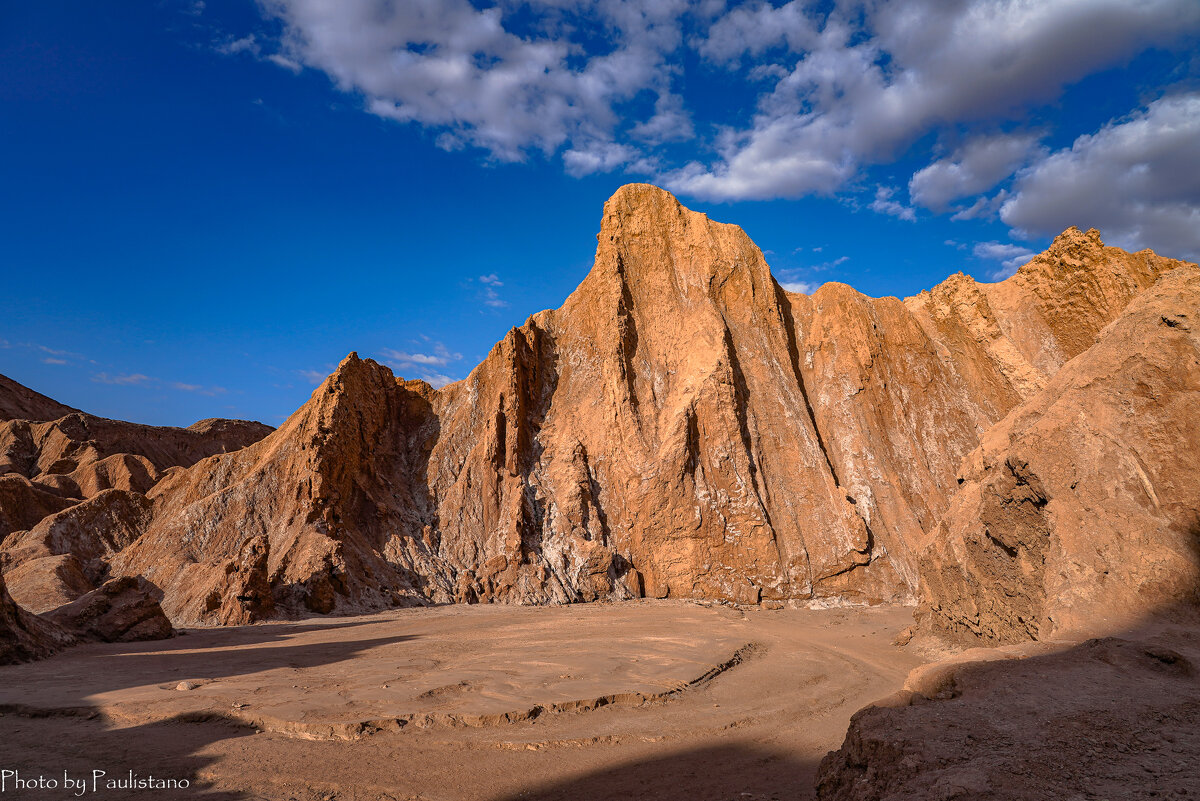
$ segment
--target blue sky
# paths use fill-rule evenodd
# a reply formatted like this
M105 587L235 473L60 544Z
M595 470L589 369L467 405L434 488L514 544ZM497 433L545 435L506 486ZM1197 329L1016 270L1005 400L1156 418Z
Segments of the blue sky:
M181 426L208 416L246 417L278 425L351 349L437 383L464 377L508 329L540 309L558 306L589 270L603 201L622 183L647 180L673 190L687 205L744 227L765 252L779 281L802 291L836 279L873 295L911 295L962 269L983 281L1001 278L1066 226L1099 227L1108 243L1200 258L1200 4L1192 0L1104 0L751 3L590 0L391 2L384 0L195 0L118 4L45 2L0 5L0 123L0 373L97 415Z

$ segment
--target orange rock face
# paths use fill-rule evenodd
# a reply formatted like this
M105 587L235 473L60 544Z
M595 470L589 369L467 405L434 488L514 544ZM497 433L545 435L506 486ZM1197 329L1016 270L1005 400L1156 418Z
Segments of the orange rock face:
M958 467L992 424L1038 392L1142 291L1184 263L1105 247L1095 232L1068 231L1010 280L989 286L960 275L912 299L868 298L841 284L827 284L810 297L781 291L760 252L741 230L687 210L662 189L632 184L606 203L594 269L560 309L539 313L509 333L467 379L440 390L395 378L388 369L352 354L283 427L257 444L170 474L149 493L155 509L145 535L113 560L117 570L144 574L164 590L164 608L176 621L238 622L298 611L349 611L399 603L468 602L556 603L645 596L714 598L741 603L829 600L873 601L910 598L918 585L918 554L958 488Z
M1167 382L1121 380L1118 363L1086 367L1105 343L1148 355L1169 328L1174 358L1184 357L1185 325L1149 327L1145 303L1190 302L1196 265L1105 247L1096 232L1070 229L1008 281L986 285L960 274L911 299L869 298L842 284L827 284L810 296L783 292L745 232L688 210L655 186L622 187L605 205L594 268L561 308L536 314L506 336L468 378L438 390L351 354L280 429L259 440L233 422L149 433L74 413L52 423L0 423L0 469L18 474L6 492L47 509L3 542L11 576L42 576L12 587L14 596L45 607L106 575L144 576L162 595L162 607L175 623L241 623L276 615L357 611L392 605L455 602L561 603L646 596L718 599L738 603L908 600L923 586L934 625L987 637L1041 636L1046 628L979 622L1003 605L996 580L1024 583L1021 617L1062 604L1054 558L1066 564L1091 547L1080 535L1063 535L1047 553L1043 577L1025 562L984 579L978 527L1017 532L1026 522L1006 500L995 510L978 500L1024 487L1019 469L1006 490L987 471L1019 432L1056 421L1046 452L1074 415L1109 404L1108 421L1144 395L1146 417L1166 424L1189 406L1150 409ZM1142 440L1164 467L1192 428L1147 430L1113 452L1092 448L1110 462ZM1145 507L1145 527L1197 506L1196 497L1159 490L1147 456L1137 458L1159 505ZM1102 509L1099 489L1070 514L1083 531ZM1071 452L1058 465L1034 470L1043 489L1067 476ZM1144 483L1101 463L1095 469L1135 494ZM1183 563L1165 559L1161 572L1181 587ZM58 497L90 500L59 510ZM1149 533L1136 548L1162 544ZM979 469L959 474L965 457Z
M1065 365L1043 388L986 433L981 446L963 465L963 484L920 557L924 619L932 628L951 634L965 634L995 642L1080 637L1120 630L1157 607L1196 598L1200 587L1200 477L1193 468L1200 458L1200 272L1191 268L1174 271L1138 297L1094 345Z

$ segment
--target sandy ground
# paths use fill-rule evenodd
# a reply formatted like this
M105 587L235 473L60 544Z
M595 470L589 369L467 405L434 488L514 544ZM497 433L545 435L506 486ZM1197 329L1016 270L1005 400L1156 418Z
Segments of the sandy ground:
M347 799L713 799L808 799L819 759L841 744L851 714L899 687L921 656L891 642L911 621L911 608L743 610L681 602L640 602L559 607L458 606L215 630L196 630L164 642L80 646L44 662L0 669L0 770L17 770L21 779L87 778L86 798ZM187 790L105 790L104 781L127 778L131 770L139 778L188 779ZM10 783L0 798L73 798L78 790L30 789L15 791ZM96 786L89 781L94 769L107 772Z

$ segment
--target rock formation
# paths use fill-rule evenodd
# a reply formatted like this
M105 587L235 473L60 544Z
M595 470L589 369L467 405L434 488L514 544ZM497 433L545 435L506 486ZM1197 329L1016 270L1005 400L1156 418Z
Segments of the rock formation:
M919 562L925 623L937 631L1003 643L1028 639L1075 638L1121 630L1153 608L1200 596L1200 476L1194 468L1200 458L1200 273L1192 269L1172 271L1134 301L1091 347L1068 363L1039 391L987 432L980 447L963 464L962 485L939 525L931 530Z
M605 205L594 268L561 308L536 314L507 335L466 379L437 390L351 354L282 427L266 436L241 424L150 431L74 413L51 422L0 422L0 488L34 512L5 512L11 532L3 545L14 595L44 609L109 576L143 576L162 592L162 606L175 623L241 623L272 616L439 602L557 603L638 597L696 597L746 603L903 600L913 597L924 574L941 626L993 637L986 624L951 623L993 602L985 600L937 601L973 580L975 536L966 529L979 472L959 476L959 466L999 420L1066 419L1088 399L1054 404L1072 381L1109 380L1071 368L1122 330L1112 347L1145 348L1157 331L1126 321L1126 308L1185 292L1196 265L1104 246L1096 232L1069 229L1007 282L983 285L961 274L911 299L869 298L842 284L827 284L810 296L783 292L760 252L740 229L685 209L670 194L645 184L622 187ZM1190 496L1156 488L1142 527L1178 526L1163 503L1196 509ZM1116 382L1110 404L1134 403L1139 385ZM1061 590L1026 571L1027 596ZM1189 435L1182 423L1147 446L1155 449ZM1160 568L1182 587L1184 563L1167 559ZM24 574L40 576L37 593L15 583ZM1187 408L1185 395L1157 420ZM1186 322L1166 327L1185 340ZM1002 451L998 433L983 448Z
M109 559L139 537L149 519L150 507L143 494L173 468L185 468L212 454L240 449L270 433L270 427L245 421L203 420L186 429L148 426L95 417L64 406L0 376L0 563L11 599L37 613L52 610L97 588L109 576Z
M79 411L55 401L20 384L5 376L0 375L0 421L19 419L34 421L54 420Z
M741 230L690 211L654 186L625 186L606 204L594 269L560 309L538 313L506 336L468 378L439 390L395 378L388 369L352 354L281 429L245 450L213 457L161 480L149 493L154 511L143 536L112 560L117 573L142 573L164 590L163 606L176 622L239 622L307 610L322 612L434 601L547 603L641 596L714 598L743 603L850 599L868 601L910 598L918 583L918 553L955 492L958 466L990 426L1037 393L1141 292L1183 262L1105 247L1096 233L1069 229L1013 278L990 286L960 275L908 301L868 298L841 284L827 284L810 297L781 291L758 250Z
M981 662L928 666L915 671L903 691L854 715L843 747L827 756L820 765L816 796L823 801L880 801L895 799L978 799L982 801L1039 801L1050 798L1186 798L1200 785L1200 683L1196 682L1198 646L1193 629L1092 639L1072 649L1030 653L1028 647Z
M0 665L30 661L48 656L74 640L57 626L28 612L15 603L9 595L2 575L0 575Z
M125 642L164 639L174 635L173 627L154 597L155 590L141 577L121 577L106 582L101 586L46 614L45 618L84 639L92 639L108 642Z

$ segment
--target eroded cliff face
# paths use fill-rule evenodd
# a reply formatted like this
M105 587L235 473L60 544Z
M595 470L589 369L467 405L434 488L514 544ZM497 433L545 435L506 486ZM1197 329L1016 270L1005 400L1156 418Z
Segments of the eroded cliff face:
M1137 298L1093 345L1064 366L1043 388L988 431L962 468L962 486L938 526L929 532L919 562L922 585L922 617L934 630L1006 644L1028 639L1077 638L1122 630L1150 610L1200 597L1200 477L1194 468L1200 461L1200 271L1190 267L1171 272Z
M1139 293L1185 263L1103 246L1096 233L1069 229L1011 280L989 286L960 275L908 301L868 298L841 284L827 284L810 297L782 292L757 248L738 227L713 222L651 185L621 188L605 206L594 269L560 309L539 313L509 333L467 379L440 390L395 378L388 369L352 354L280 430L244 450L210 457L185 470L172 470L147 493L153 508L140 538L111 558L114 571L143 574L163 590L163 608L177 622L233 623L304 611L351 611L395 604L438 602L556 603L645 596L723 599L738 603L909 599L917 587L921 551L958 489L958 466L995 422L1042 391L1065 363L1084 352Z
M99 587L109 575L109 560L143 534L150 520L150 504L143 495L172 470L187 468L211 454L238 450L266 435L272 429L256 422L205 419L188 428L155 427L99 418L65 407L0 375L0 566L7 586L5 593L26 609L40 614L75 600Z

